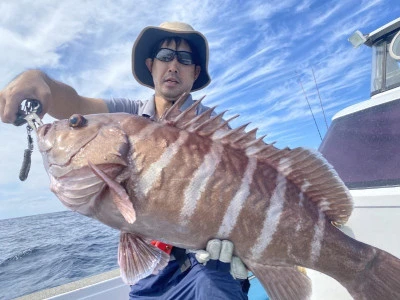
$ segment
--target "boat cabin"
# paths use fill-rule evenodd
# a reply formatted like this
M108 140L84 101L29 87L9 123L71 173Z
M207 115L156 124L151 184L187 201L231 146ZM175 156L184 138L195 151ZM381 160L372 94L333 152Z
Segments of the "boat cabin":
M367 35L362 35L358 30L349 40L356 45L364 44L372 48L371 99L351 106L341 111L334 116L330 127L319 148L324 157L331 163L347 186L351 189L396 186L400 185L400 60L400 18L391 22Z

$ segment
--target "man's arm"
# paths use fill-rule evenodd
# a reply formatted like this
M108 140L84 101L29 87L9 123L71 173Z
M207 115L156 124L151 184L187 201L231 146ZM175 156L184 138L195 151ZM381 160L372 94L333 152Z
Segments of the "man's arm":
M52 103L49 107L48 113L53 117L59 119L69 118L74 113L84 114L107 113L108 109L106 103L102 99L85 97L81 96L71 87L61 82L52 79L43 73L46 81L50 88L53 99Z
M11 123L15 121L17 111L21 103L25 99L36 99L41 102L43 110L40 117L47 113L53 117L59 119L69 118L72 114L77 113L83 114L104 113L109 112L106 103L101 99L80 96L72 87L53 79L48 76L43 72L39 70L29 70L20 75L7 85L4 89L0 91L0 116L2 121L6 123Z

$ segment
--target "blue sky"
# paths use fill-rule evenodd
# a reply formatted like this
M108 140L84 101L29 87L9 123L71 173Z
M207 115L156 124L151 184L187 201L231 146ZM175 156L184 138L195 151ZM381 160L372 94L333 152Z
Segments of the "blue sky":
M49 76L73 86L81 95L92 97L126 97L134 99L146 99L152 95L152 90L139 85L131 74L131 52L133 43L142 28L149 25L158 25L166 20L187 22L206 36L210 47L209 71L213 81L207 88L194 94L195 99L207 94L205 104L209 106L218 105L217 111L229 109L227 117L239 113L240 117L233 122L232 126L250 122L249 129L258 127L260 136L266 134L265 142L277 141L277 146L318 148L321 141L299 82L303 85L322 135L327 132L313 75L314 71L328 124L335 113L347 106L369 98L371 49L365 46L353 50L347 39L356 29L368 33L400 16L400 8L397 0L345 1L300 0L206 1L138 1L134 0L94 1L69 0L59 1L44 0L32 1L17 0L0 3L1 18L0 23L0 88L4 86L18 74L27 69L38 68L47 72ZM0 219L65 210L49 189L49 181L36 146L29 178L24 182L19 181L18 176L26 143L26 129L0 123L0 153L2 158L0 180ZM53 121L46 116L45 122Z

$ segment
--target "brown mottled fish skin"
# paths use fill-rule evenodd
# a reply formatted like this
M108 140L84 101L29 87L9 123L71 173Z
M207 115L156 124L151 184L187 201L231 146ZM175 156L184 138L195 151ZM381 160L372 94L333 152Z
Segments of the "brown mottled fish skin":
M85 116L87 123L72 128L67 120L57 121L39 128L38 143L51 183L51 189L67 207L122 231L119 259L124 279L131 284L165 266L165 259L157 265L138 266L130 263L138 257L146 261L147 254L140 247L147 247L159 256L158 250L140 239L157 239L185 249L204 249L208 240L215 238L231 240L235 246L235 252L262 283L272 299L309 299L311 292L310 282L307 276L297 270L296 265L320 271L338 280L355 299L400 299L400 260L384 251L357 241L347 236L330 223L345 223L352 212L352 202L349 193L334 171L318 153L301 148L280 150L255 138L255 130L246 133L243 127L233 130L224 125L221 114L210 118L211 110L197 117L194 112L197 104L183 113L178 110L179 100L160 122L129 114L102 114Z

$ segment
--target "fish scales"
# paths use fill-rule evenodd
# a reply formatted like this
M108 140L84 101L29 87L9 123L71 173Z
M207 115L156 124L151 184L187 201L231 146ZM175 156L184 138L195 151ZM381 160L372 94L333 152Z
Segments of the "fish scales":
M86 116L87 123L71 128L66 120L43 126L38 131L38 142L51 183L51 188L63 203L72 209L122 231L118 257L123 279L130 284L163 268L168 260L168 256L148 243L147 239L157 239L179 247L196 249L204 248L208 240L215 238L231 240L235 245L235 253L260 280L272 299L307 299L311 294L310 280L296 266L316 269L336 279L347 288L355 299L399 299L400 295L400 261L384 251L351 239L333 226L331 222L344 223L350 216L352 205L350 194L329 164L317 153L301 148L280 150L256 138L256 130L245 132L245 126L231 130L222 119L222 114L211 117L211 110L199 116L194 116L197 103L183 113L178 110L182 100L176 102L159 123L144 118L125 114L107 114Z
M168 163L162 168L158 167L156 174L152 172L157 178L148 189L147 197L153 200L146 202L143 211L158 211L151 217L156 219L173 218L182 223L187 223L188 230L186 230L188 236L183 238L187 242L187 238L194 239L194 247L199 247L199 240L193 236L193 232L200 230L207 232L210 238L216 235L216 230L220 225L220 218L229 204L226 199L233 198L240 186L241 176L245 169L246 163L236 152L229 154L230 149L225 149L220 145L213 145L212 141L199 143L198 139L205 139L199 137L186 140L186 144L181 144L178 151L169 151ZM156 155L152 156L152 161L147 163L147 167L139 172L137 182L132 178L130 184L135 187L135 194L143 193L141 181L142 175L147 173L154 165L158 165L165 151ZM165 132L171 130L167 127L164 131L160 129L159 134L155 136L155 143L165 145L166 149L174 146L184 132L178 133L174 130L175 135L171 137ZM145 142L139 144L134 150L145 150L149 143ZM169 140L169 146L163 141L167 136ZM212 218L206 219L200 216L207 214Z
M253 185L250 188L253 192L249 198L233 231L229 238L233 240L237 240L244 236L252 237L242 242L244 254L249 248L260 261L267 261L272 264L281 263L290 264L299 264L299 258L295 262L288 252L295 251L298 257L304 254L301 261L304 263L310 255L307 246L312 244L313 231L316 219L311 212L317 210L308 203L301 204L300 199L300 190L283 176L278 174L274 169L266 167L265 164L260 164L261 172L268 173L271 180L259 182L264 187L266 182L275 183L266 188L272 192L270 196L265 197L261 192L257 195L254 191L261 190L259 186ZM303 242L291 246L291 240L297 237L301 237ZM310 217L299 220L299 215L306 215ZM297 224L301 224L297 231L295 229ZM256 172L255 176L260 177ZM275 177L270 176L275 173Z

